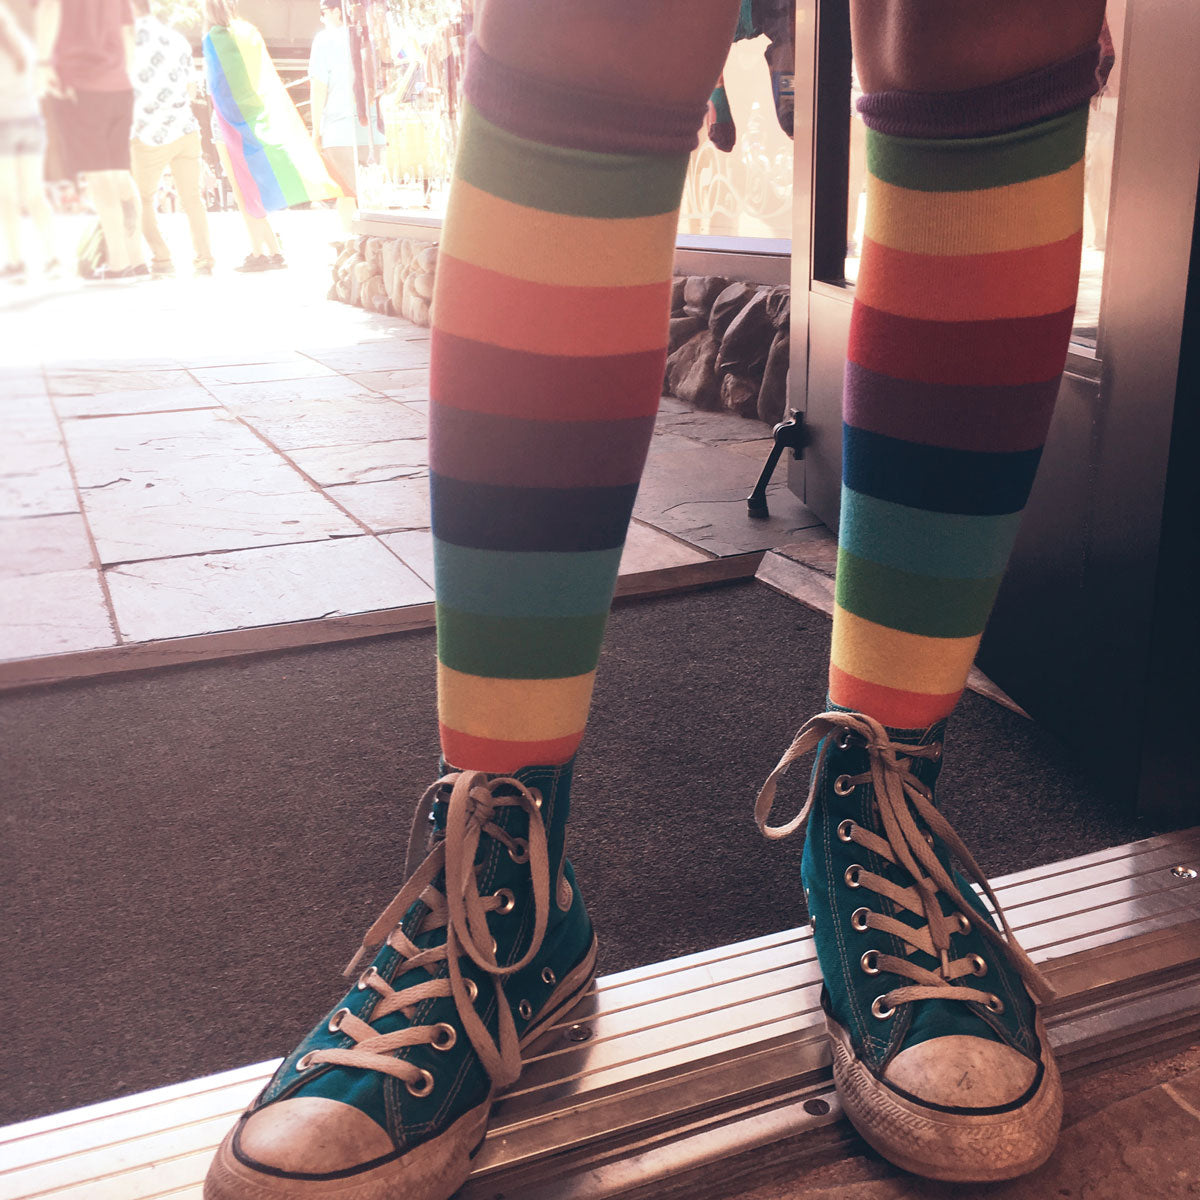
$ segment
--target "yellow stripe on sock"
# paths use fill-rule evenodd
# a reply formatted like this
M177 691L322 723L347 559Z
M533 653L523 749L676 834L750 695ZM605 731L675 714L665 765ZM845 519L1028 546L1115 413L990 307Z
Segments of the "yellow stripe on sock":
M658 283L672 275L678 215L674 212L636 218L589 218L536 210L492 195L460 179L454 183L443 228L442 249L459 260L516 278L543 284L579 286L625 286Z
M492 679L463 673L438 663L439 718L444 725L472 736L500 741L540 742L567 737L580 732L585 727L596 672L559 679L537 680Z
M1031 181L972 192L926 192L899 187L868 177L865 235L881 245L917 254L942 255L970 255L1023 249L1055 242L1079 232L1082 220L1080 201L1084 169L1082 161L1061 172Z
M960 690L973 662L981 635L958 638L934 638L899 631L862 619L836 605L831 654L833 663L842 671L864 681L907 692L942 695Z

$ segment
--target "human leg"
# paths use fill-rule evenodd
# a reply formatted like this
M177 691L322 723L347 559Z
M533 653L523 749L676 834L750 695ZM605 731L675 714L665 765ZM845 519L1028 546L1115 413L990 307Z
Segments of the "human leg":
M52 211L46 196L43 174L43 152L39 149L17 155L18 192L24 209L29 215L39 236L43 252L43 265L49 266L57 262Z
M165 273L172 268L171 253L161 233L157 219L156 202L157 190L165 168L171 160L174 143L163 146L151 146L135 139L131 145L131 172L140 201L141 215L141 230L150 249L152 270L156 273Z
M470 1169L465 1152L482 1136L492 1091L516 1077L520 1045L584 985L593 966L591 929L563 852L573 755L583 730L604 617L662 382L675 222L687 156L732 30L735 2L659 4L621 19L582 0L537 4L493 2L482 14L468 72L462 139L439 255L432 368L431 484L437 564L442 752L451 769L433 796L435 852L366 939L397 947L374 960L364 981L373 1010L352 999L344 1004L366 1018L340 1021L351 1041L317 1030L300 1050L324 1073L308 1085L291 1058L242 1128L240 1160L228 1145L210 1175L210 1200L239 1197L272 1169L290 1171L297 1196L313 1176L312 1122L328 1117L323 1143L341 1171L365 1185L355 1196L446 1197ZM677 96L660 85L672 55L689 51L712 69ZM398 936L393 930L415 887L431 893L431 922L418 910ZM364 1180L363 1158L395 1153L394 1165ZM579 312L604 313L607 327L592 334ZM247 1164L246 1133L259 1147L258 1169ZM388 1087L402 1104L387 1111L377 1097ZM291 1113L303 1121L287 1144L283 1135ZM632 45L647 59L634 65L623 51ZM436 1156L440 1180L423 1164ZM434 978L413 970L424 960Z
M180 202L188 219L194 257L194 266L198 269L212 268L213 260L210 232L201 186L202 145L200 134L197 130L178 140L171 158L171 168L178 190Z
M105 239L108 271L119 272L131 266L124 224L125 220L114 172L104 171L89 171L82 174L89 196L94 207Z
M1022 1L1001 7L907 0L870 1L853 7L856 61L866 94L860 110L868 127L868 213L846 373L843 494L830 682L831 711L806 725L759 797L758 820L772 836L784 836L799 824L765 827L778 776L798 756L817 749L820 767L810 796L803 872L834 1046L835 1076L848 1114L875 1148L907 1169L952 1180L1000 1179L1033 1169L1051 1153L1061 1115L1061 1089L1033 999L1047 994L989 894L999 925L970 888L983 876L932 802L947 721L964 685L1036 471L1070 337L1080 253L1084 140L1102 6L1092 0L1047 9Z
M3 230L6 257L4 267L14 272L23 262L20 225L21 207L18 159L16 154L0 154L0 226Z
M112 171L112 186L121 214L121 229L125 242L125 251L130 265L135 268L146 266L146 256L141 232L142 205L133 177L127 168Z

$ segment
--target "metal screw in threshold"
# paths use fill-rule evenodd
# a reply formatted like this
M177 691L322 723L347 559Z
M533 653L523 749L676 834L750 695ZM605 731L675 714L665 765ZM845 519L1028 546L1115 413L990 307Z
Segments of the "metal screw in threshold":
M564 1035L567 1040L573 1042L582 1042L591 1038L592 1034L592 1030L589 1026L578 1024L574 1024L567 1028Z
M1195 879L1198 874L1197 870L1192 867L1184 865L1176 865L1171 868L1172 875L1180 879Z
M803 1105L806 1112L814 1116L826 1116L830 1111L830 1104L825 1100L818 1098L812 1098L805 1101Z

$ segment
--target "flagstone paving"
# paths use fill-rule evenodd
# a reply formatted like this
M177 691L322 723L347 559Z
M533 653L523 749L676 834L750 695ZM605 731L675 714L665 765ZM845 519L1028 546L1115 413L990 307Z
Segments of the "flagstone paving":
M429 332L405 322L327 301L328 240L337 234L326 213L285 213L290 270L248 277L221 270L212 278L101 285L61 281L0 292L5 335L0 353L0 683L6 662L86 651L428 605L432 599L427 470ZM726 414L701 414L665 397L622 573L650 571L770 548L820 524L778 481L771 487L772 519L750 522L744 504L771 443L765 425Z

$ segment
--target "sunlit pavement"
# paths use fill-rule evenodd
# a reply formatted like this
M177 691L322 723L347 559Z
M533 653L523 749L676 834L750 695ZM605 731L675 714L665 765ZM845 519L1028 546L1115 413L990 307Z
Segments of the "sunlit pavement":
M432 601L426 443L429 331L327 300L334 241L342 235L334 213L308 210L279 216L288 269L246 275L232 270L248 250L237 214L215 214L212 224L218 267L213 277L192 278L190 243L182 213L161 218L179 273L170 279L97 283L66 277L0 287L0 682L32 682L104 670L86 659L172 646L162 661L190 661L213 654L260 649L393 628L377 614L403 614ZM726 414L694 413L668 397L663 406L623 570L667 569L780 544L819 524L778 482L772 490L772 520L748 522L744 503L768 446L766 426ZM62 221L62 242L74 245L86 221ZM152 665L144 653L128 665Z

